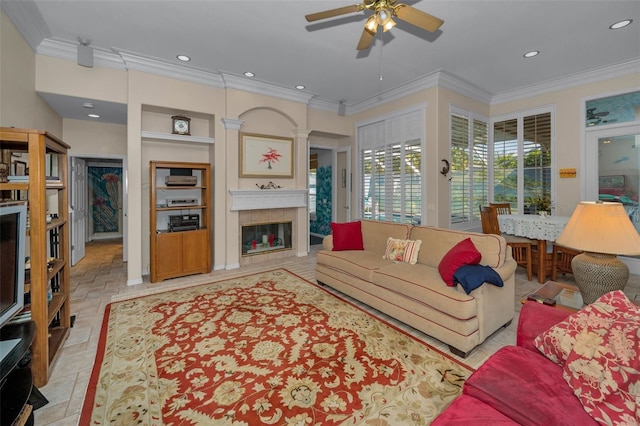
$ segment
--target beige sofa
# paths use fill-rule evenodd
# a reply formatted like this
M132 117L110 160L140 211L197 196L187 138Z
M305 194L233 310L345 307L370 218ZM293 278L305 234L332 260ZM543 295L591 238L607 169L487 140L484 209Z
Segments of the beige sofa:
M505 241L501 236L451 230L440 228L367 220L361 220L364 250L332 251L333 241L332 234L323 239L323 249L317 253L316 278L319 283L327 285L364 303L447 344L453 353L465 358L472 349L501 327L509 324L514 315L515 277L516 264ZM469 236L482 256L480 264L492 267L503 279L505 285L501 287L485 283L467 295L460 285L448 287L442 279L438 270L439 262L453 246ZM416 264L398 263L383 259L388 237L423 241Z

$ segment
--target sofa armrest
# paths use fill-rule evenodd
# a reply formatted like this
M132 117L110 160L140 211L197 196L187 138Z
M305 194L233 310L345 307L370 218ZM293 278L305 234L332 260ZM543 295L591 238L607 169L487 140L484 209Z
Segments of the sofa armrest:
M551 307L546 305L531 301L527 301L522 307L519 318L517 333L517 345L533 351L537 353L538 349L533 344L533 340L540 334L569 316L572 312L564 309Z
M323 249L330 251L334 250L333 249L333 236L330 234L326 236L323 239L322 246L323 244Z

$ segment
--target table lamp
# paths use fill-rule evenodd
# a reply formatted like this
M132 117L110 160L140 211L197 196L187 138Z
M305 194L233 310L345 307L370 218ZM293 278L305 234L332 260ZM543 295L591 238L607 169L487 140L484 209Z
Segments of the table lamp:
M599 202L580 202L573 213L567 225L557 240L557 244L571 248L584 251L573 258L571 265L576 283L581 292L584 303L588 304L592 303L605 293L616 290L622 290L626 286L629 275L629 268L615 255L640 255L640 236L630 220L622 204L618 203L597 201Z

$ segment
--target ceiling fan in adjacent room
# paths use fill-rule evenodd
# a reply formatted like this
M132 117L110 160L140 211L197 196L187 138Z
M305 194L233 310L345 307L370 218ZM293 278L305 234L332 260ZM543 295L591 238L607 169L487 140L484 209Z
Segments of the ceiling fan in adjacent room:
M380 25L385 32L397 25L392 18L397 18L430 32L436 31L445 21L406 4L397 3L397 0L363 0L362 3L305 15L307 22L312 22L351 13L360 12L366 9L374 12L366 21L361 37L357 46L357 50L363 50L368 48L376 33Z
M608 111L595 112L597 108L588 108L586 112L587 125L592 126L597 125L601 123L607 124L616 122L618 119L602 119L611 113Z

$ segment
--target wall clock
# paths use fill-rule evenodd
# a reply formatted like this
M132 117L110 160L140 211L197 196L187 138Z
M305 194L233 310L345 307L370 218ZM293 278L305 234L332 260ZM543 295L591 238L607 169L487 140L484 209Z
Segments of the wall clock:
M177 115L172 117L172 133L182 135L190 135L190 118L183 116Z

